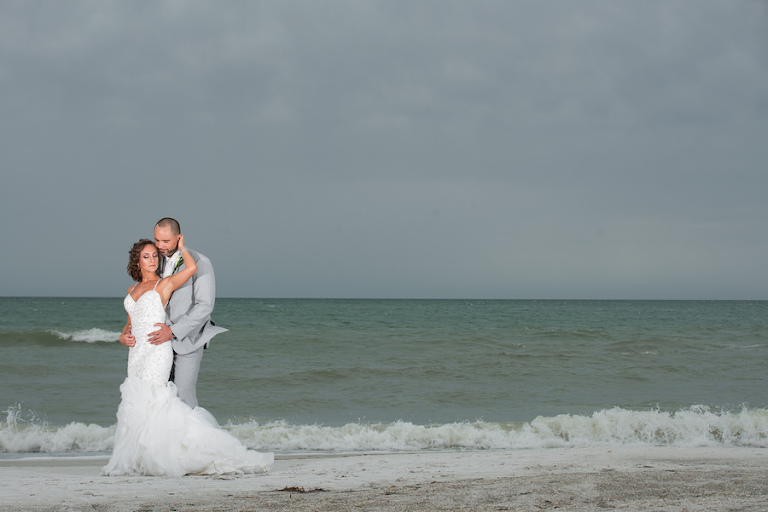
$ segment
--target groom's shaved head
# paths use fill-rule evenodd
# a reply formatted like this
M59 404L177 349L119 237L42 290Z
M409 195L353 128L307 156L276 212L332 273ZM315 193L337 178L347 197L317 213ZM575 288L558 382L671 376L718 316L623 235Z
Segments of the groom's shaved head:
M171 218L163 218L156 223L157 228L158 227L170 229L173 236L181 234L180 225L175 219Z
M163 218L155 224L154 233L155 245L162 256L169 257L177 251L179 238L181 238L180 233L180 225L175 219L169 218Z

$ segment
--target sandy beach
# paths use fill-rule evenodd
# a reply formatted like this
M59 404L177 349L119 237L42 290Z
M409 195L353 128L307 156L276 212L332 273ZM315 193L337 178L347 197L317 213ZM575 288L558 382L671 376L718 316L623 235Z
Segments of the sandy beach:
M689 511L768 510L768 450L753 448L729 448L619 447L604 447L493 451L369 454L279 455L270 474L256 476L222 477L189 476L178 478L144 477L106 477L98 475L105 458L32 458L0 461L0 510L5 511L281 511L347 511L551 510L555 509L580 511L609 509Z

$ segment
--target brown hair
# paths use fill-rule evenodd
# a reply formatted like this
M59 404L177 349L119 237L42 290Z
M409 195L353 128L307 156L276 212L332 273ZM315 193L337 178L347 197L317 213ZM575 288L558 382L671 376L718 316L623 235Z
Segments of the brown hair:
M141 252L145 246L150 245L154 247L157 252L157 247L153 241L148 239L142 239L135 243L129 251L129 262L127 268L128 273L134 281L141 282L142 278L142 274L139 265L139 260Z

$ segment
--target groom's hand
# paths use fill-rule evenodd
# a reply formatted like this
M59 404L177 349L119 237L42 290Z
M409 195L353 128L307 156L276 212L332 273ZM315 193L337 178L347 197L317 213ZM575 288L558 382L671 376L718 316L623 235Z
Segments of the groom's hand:
M151 344L158 345L170 341L173 337L173 333L171 329L167 324L163 323L157 323L154 325L159 327L158 330L148 334L148 340Z

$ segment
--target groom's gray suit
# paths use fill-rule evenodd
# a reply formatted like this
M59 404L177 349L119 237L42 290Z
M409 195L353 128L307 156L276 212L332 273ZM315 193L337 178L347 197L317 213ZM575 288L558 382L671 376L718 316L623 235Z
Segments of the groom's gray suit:
M215 301L215 280L213 268L209 259L200 253L190 250L188 251L197 264L197 271L185 284L172 293L166 311L166 321L173 333L172 345L174 352L174 380L181 399L192 407L197 407L196 387L198 375L204 349L215 335L228 330L215 326L211 319Z

